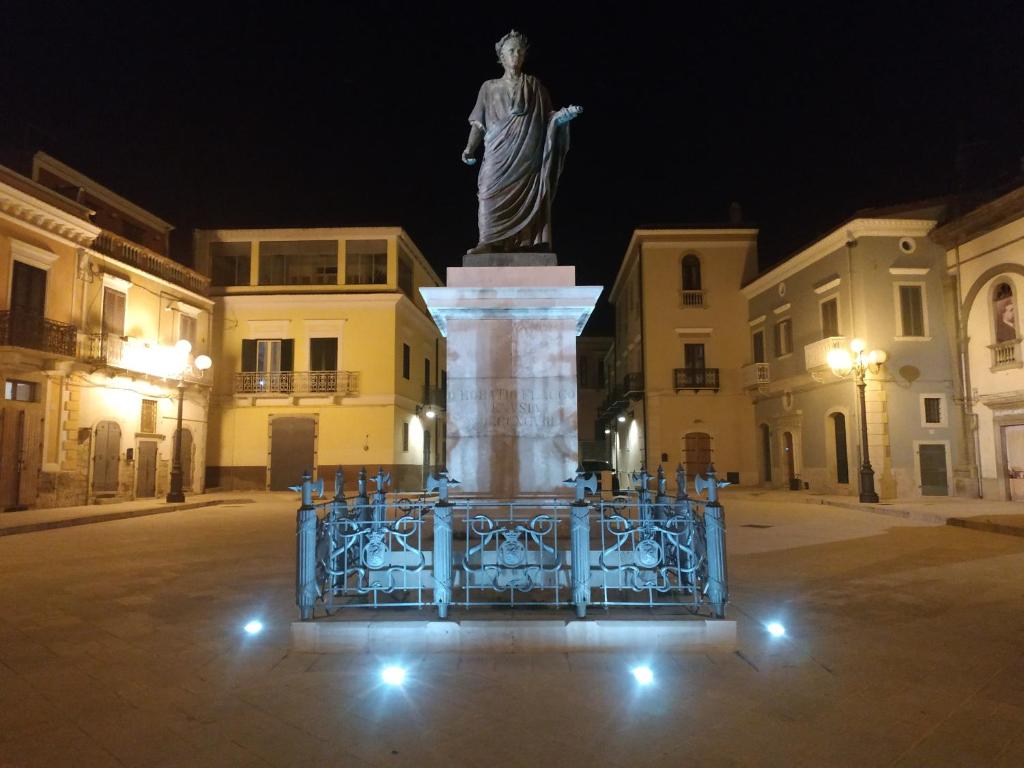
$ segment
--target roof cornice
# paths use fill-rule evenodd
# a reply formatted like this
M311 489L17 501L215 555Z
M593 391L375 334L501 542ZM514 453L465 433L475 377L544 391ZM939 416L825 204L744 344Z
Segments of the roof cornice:
M934 230L931 234L933 240L948 250L987 233L1016 219L1024 216L1024 185L1002 196L993 200Z
M8 184L0 182L0 213L10 220L15 221L46 235L54 236L76 246L90 246L100 233L100 227L60 209Z
M746 298L750 299L844 246L850 241L862 237L892 237L897 236L920 237L928 235L936 225L936 221L928 219L897 219L857 218L849 221L795 254L776 267L758 277L740 289Z

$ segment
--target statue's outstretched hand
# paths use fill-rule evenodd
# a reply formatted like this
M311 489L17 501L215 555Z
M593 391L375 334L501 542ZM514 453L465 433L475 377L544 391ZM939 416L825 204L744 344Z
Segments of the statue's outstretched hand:
M477 159L473 155L471 151L467 147L462 153L461 158L464 163L469 166L473 166L477 163Z
M576 105L568 105L564 110L567 119L571 120L579 116L583 111L583 107Z

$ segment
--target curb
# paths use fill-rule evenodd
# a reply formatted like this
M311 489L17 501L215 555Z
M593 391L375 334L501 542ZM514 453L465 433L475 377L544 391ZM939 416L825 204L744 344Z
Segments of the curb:
M934 513L910 510L903 508L851 502L849 503L823 499L813 501L809 500L805 503L814 503L859 511L864 511L875 514L941 525L947 524L950 518Z
M111 512L92 515L84 515L78 517L24 524L0 528L0 537L98 523L148 516L186 510L198 509L226 504L246 504L253 503L253 499L218 499L199 502L185 503Z
M974 520L967 518L949 518L946 523L951 526L980 531L1020 537L1024 537L1024 527L1007 525L988 521Z

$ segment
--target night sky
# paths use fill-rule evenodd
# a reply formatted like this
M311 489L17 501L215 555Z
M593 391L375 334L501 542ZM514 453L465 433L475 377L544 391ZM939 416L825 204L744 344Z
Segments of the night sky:
M592 2L576 4L383 2L315 4L240 4L228 12L200 4L36 3L5 4L0 93L0 161L21 171L33 151L41 148L177 226L176 256L187 262L192 227L402 225L441 274L476 242L475 170L460 163L469 113L482 80L501 76L492 45L512 26L526 33L532 43L526 69L546 83L556 107L579 103L586 111L572 126L572 145L554 209L555 245L561 262L577 265L579 283L610 285L633 228L651 224L723 223L731 201L741 202L746 220L761 228L761 264L766 267L833 227L858 208L897 203L997 181L1020 173L1024 138L1024 15L1015 1L942 8L935 4L821 4L809 10L782 2L702 11L693 3ZM609 326L607 308L596 316L596 331Z

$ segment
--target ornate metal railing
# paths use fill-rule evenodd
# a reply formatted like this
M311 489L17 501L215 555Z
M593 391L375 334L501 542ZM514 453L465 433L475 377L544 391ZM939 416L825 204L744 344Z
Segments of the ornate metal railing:
M108 231L101 231L91 247L100 253L141 269L191 291L207 295L211 279L171 259Z
M456 484L443 473L431 476L426 494L405 499L385 491L391 477L381 470L371 479L378 487L370 497L365 469L360 473L357 495L348 499L340 491L332 500L314 503L314 485L308 475L303 480L297 526L297 602L302 620L312 619L319 608L326 614L353 607L436 606L440 617L447 616L449 606L522 605L574 606L577 616L584 617L588 606L672 606L696 613L723 617L727 598L724 510L717 497L720 484L709 466L708 478L695 477L696 497L687 495L685 471L677 469L678 494L669 498L663 472L659 466L656 493L647 489L652 477L644 470L632 476L636 489L613 499L595 498L596 478L581 471L568 484L575 486L575 499L500 501L449 497L449 486ZM335 489L345 486L340 471L335 478Z
M291 395L318 394L358 395L358 373L349 371L276 371L274 372L242 372L234 374L233 393L238 394L287 394Z
M680 368L674 369L673 384L675 391L688 389L693 390L712 390L719 391L719 368Z
M0 345L27 348L72 357L76 354L77 329L73 325L42 318L34 314L8 310L0 311Z

